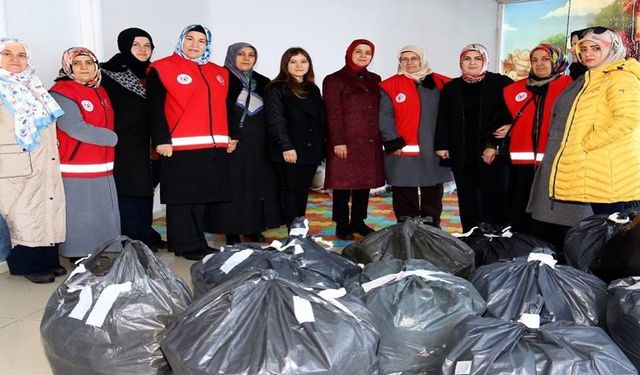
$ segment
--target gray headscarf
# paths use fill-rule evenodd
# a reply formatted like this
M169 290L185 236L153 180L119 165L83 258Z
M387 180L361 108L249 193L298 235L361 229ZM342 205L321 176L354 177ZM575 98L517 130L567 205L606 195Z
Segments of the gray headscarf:
M244 111L240 123L240 127L242 127L246 116L251 116L259 112L263 106L263 98L255 92L256 86L256 81L252 77L253 69L246 71L240 71L236 65L236 58L238 54L243 48L248 47L254 50L257 60L257 49L249 43L243 42L238 42L229 46L226 54L224 66L235 76L242 82L243 88L236 101L236 105Z

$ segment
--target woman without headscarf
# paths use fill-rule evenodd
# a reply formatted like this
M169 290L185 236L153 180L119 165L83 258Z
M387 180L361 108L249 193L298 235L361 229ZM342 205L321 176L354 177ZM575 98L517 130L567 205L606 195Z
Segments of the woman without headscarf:
M201 25L190 25L183 29L173 54L152 63L147 80L147 96L152 132L153 145L160 156L160 168L161 202L166 204L167 236L169 250L190 260L197 260L214 251L207 243L204 233L204 219L206 204L231 200L231 192L228 183L228 158L225 152L232 152L236 142L230 142L228 137L226 100L228 88L228 70L209 62L212 40L210 30Z
M440 103L435 141L436 154L452 167L456 183L461 221L464 232L468 231L482 222L503 226L508 222L507 205L505 198L508 194L509 163L506 158L496 155L496 148L501 143L493 133L499 127L511 121L501 98L502 89L513 82L509 77L487 71L489 62L487 49L482 45L475 43L463 48L460 54L461 77L456 78L445 86L440 97Z
M512 186L510 216L513 231L533 234L552 238L551 228L533 220L530 214L526 212L535 172L544 157L548 139L552 108L559 95L572 81L569 75L565 75L568 63L561 49L552 46L548 44L540 44L531 50L530 57L532 68L528 79L515 82L504 89L503 95L505 103L512 117L509 150L512 166Z
M10 38L0 38L0 125L0 214L7 222L13 249L7 259L10 274L23 275L32 282L39 283L54 282L54 276L66 275L66 271L59 263L57 244L65 240L65 200L60 170L55 121L63 114L62 110L43 86L32 65L30 52L25 43L19 40Z
M242 42L229 45L224 65L229 71L229 92L226 100L229 123L229 130L232 138L239 140L236 150L229 155L230 171L230 186L233 193L233 200L212 205L208 216L214 228L212 232L226 233L226 244L240 243L240 235L244 233L250 242L265 242L264 236L261 232L267 228L274 228L283 224L282 210L280 206L278 184L275 168L267 156L267 127L263 103L264 91L270 80L253 70L257 60L257 50L250 44Z
M597 27L586 32L576 46L579 61L589 69L585 76L584 84L573 103L568 115L562 143L553 163L549 188L550 198L565 201L590 203L595 214L608 214L624 210L631 202L640 199L640 64L633 58L625 59L626 50L619 35L608 29Z
M103 75L102 84L111 99L115 116L115 131L118 136L118 142L115 149L114 174L118 197L122 234L144 242L154 250L159 244L161 239L159 234L152 229L153 195L154 186L152 182L150 154L150 126L147 113L145 85L146 73L154 46L151 37L146 31L136 28L129 28L118 34L118 44L119 52L101 66Z
M114 124L114 117L110 99L101 84L101 74L96 56L90 50L80 47L66 49L62 57L62 67L54 85L50 90L52 95L66 113L58 121L58 136L62 174L66 199L66 241L60 245L60 254L72 259L83 257L96 251L103 243L112 239L120 234L120 222L117 195L113 175L114 147L117 142L117 136L113 130Z
M384 158L386 180L392 187L392 199L394 212L398 221L403 221L407 217L430 217L435 225L439 225L442 208L443 183L451 180L450 169L439 166L439 159L434 153L434 139L440 94L445 84L451 79L431 71L422 49L414 46L406 46L398 53L398 74L385 80L381 84L382 90L379 117L379 125L386 154Z
M323 93L328 125L328 143L325 188L333 189L333 207L332 218L336 223L336 235L339 239L348 240L354 239L352 233L367 234L374 231L363 222L367 217L367 211L370 189L384 185L384 177L382 143L378 125L378 112L380 97L378 85L381 80L380 76L367 70L367 66L371 63L375 49L372 42L362 39L356 39L347 48L345 59L346 65L340 70L326 77L323 82ZM351 198L351 210L348 209Z
M265 93L265 107L271 142L269 150L272 159L276 164L279 177L281 202L287 226L291 224L295 218L305 215L309 188L316 170L324 156L325 113L319 88L315 85L312 61L308 53L303 48L293 47L285 51L281 59L279 75L269 85Z

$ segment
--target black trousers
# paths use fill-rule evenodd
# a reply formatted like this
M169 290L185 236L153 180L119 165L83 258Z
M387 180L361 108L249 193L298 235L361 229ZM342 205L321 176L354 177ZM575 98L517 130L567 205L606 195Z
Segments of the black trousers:
M158 245L161 239L160 235L152 228L153 216L153 197L132 197L118 196L118 200L121 223L121 233L133 239L142 241L148 246L152 248Z
M540 224L536 224L530 214L526 212L535 173L535 165L511 165L511 202L509 215L512 231L524 233L533 234L536 225L540 226Z
M207 244L204 232L204 220L205 204L193 205L177 205L167 204L166 209L167 235L168 249L176 253L184 253L193 252L206 249L208 245Z
M49 272L50 270L61 266L59 260L58 249L58 245L43 247L30 247L18 245L12 249L10 255L6 259L9 270L12 275L25 275L45 272Z
M367 213L370 189L359 189L357 190L333 190L332 220L341 225L346 225L350 223L356 223L363 222L367 217ZM351 197L351 212L349 212L349 200Z
M411 187L406 187L392 186L392 203L395 215L398 222L402 221L406 217L412 218L417 216L426 217L431 217L435 225L439 225L442 209L443 184L437 184L433 186Z
M487 165L483 163L476 168L464 168L454 171L454 177L456 183L461 222L465 232L469 230L481 222L486 222L501 225L507 225L509 216L508 212L509 198L509 166L508 161L501 159L496 159L493 164Z
M285 163L278 163L277 168L280 185L280 197L286 224L289 226L297 216L305 216L307 203L308 199L309 189L318 166L300 165Z

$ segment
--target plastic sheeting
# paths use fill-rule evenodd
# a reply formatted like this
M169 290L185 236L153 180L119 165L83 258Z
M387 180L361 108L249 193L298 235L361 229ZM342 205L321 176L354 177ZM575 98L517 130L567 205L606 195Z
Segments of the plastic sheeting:
M208 292L193 304L170 331L162 346L174 372L178 374L300 374L368 375L377 372L376 350L380 337L372 324L373 316L352 296L339 297L338 291L332 290L320 292L304 288L288 280L278 277L274 270L242 274Z
M379 353L380 359L380 369L382 374L400 373L407 374L437 374L445 353L445 345L453 328L469 315L481 315L485 308L485 302L469 282L461 278L439 270L427 261L415 259L404 261L391 259L369 264L364 269L361 276L364 302L377 319L381 338Z
M510 261L518 257L526 256L533 251L541 248L548 249L550 253L555 253L555 249L553 245L543 240L528 234L520 233L512 233L507 229L503 230L499 227L488 224L482 224L469 232L456 236L472 248L475 253L475 267L498 262Z
M339 288L344 286L346 280L359 274L361 269L354 263L333 252L326 250L309 237L289 236L282 242L277 241L266 247L250 244L239 244L232 247L225 247L224 251L204 258L200 261L193 264L191 268L191 276L197 298L214 287L242 273L270 269L277 271L280 277L290 280L306 284L313 287L325 289Z
M606 321L609 333L614 340L635 366L640 371L640 277L630 277L618 280L609 285L609 296Z
M605 281L610 282L617 279L634 276L640 276L640 216L636 216L632 221L627 224L606 243L601 251L599 256L591 265L593 273Z
M566 322L556 322L545 324L536 329L530 328L518 322L507 322L491 318L470 317L455 328L450 339L451 344L442 368L442 373L446 375L536 375L540 374L551 375L615 375L638 374L633 366L621 351L600 327L579 326Z
M356 262L365 264L380 260L393 259L425 259L440 269L467 278L474 270L474 252L468 245L440 229L424 223L419 219L407 219L406 221L388 227L365 236L361 241L355 243L344 249L342 255Z
M606 284L596 277L569 266L555 265L552 256L538 253L532 253L527 257L518 258L511 262L505 262L482 266L469 279L487 302L487 311L485 316L499 318L507 321L517 319L522 313L540 314L543 322L548 322L562 320L574 322L581 325L605 325L604 316L606 308Z
M188 287L141 242L122 238L123 249L120 254L109 253L116 259L105 258L102 250L83 261L57 289L47 303L41 325L41 332L44 349L54 374L171 374L160 348L160 343L164 338L169 328L192 301ZM112 242L103 247L108 248Z

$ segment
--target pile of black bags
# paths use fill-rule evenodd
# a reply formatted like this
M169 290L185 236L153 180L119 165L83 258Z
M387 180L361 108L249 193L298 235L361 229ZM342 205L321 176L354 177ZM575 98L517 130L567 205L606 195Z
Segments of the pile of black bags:
M609 332L611 336L637 368L640 369L640 277L631 277L618 280L609 285L609 296L606 320Z
M116 240L122 243L122 253L107 255L103 249L82 262L57 289L47 303L41 325L41 332L44 349L54 374L171 374L170 369L160 349L160 344L168 330L192 301L190 291L183 281L171 271L141 242L125 238ZM110 247L111 242L102 249Z

